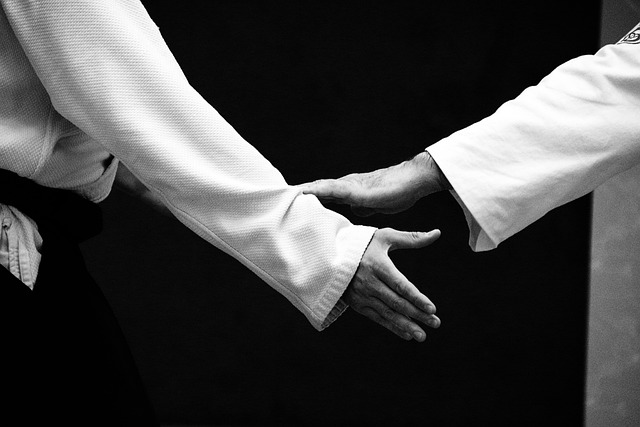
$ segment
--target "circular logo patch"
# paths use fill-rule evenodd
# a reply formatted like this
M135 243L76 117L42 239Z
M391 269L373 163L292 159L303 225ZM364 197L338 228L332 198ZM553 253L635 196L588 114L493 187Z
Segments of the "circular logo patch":
M621 44L623 43L632 44L640 44L640 27L637 27L617 43Z

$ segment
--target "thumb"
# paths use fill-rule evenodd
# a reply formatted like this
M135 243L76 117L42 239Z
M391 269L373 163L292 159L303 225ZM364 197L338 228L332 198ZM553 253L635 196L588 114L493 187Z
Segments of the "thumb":
M440 230L436 229L426 232L412 232L400 231L389 228L381 230L383 234L382 238L386 241L389 246L389 251L397 249L415 249L424 247L429 245L436 241L440 237L441 233Z

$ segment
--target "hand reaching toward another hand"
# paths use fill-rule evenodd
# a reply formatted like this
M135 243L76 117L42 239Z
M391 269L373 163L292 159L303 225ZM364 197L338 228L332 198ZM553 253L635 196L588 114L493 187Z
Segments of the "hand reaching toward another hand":
M377 213L391 214L406 210L415 204L419 199L432 193L451 188L446 178L428 152L424 151L415 156L411 159L396 165L366 173L358 173L350 174L338 179L323 179L300 185L303 193L316 195L319 199L330 202L350 205L355 214L361 216L367 216Z
M421 232L403 232L388 228L377 230L363 257L354 277L342 297L354 310L390 330L400 337L407 340L415 339L420 342L425 340L426 334L417 321L436 329L440 324L440 320L435 314L435 305L412 284L395 266L389 257L388 252L398 249L417 248L428 246L439 238L441 232L437 229L427 233Z
M439 327L441 321L435 314L435 305L415 287L395 266L387 254L394 249L419 248L429 245L439 238L440 230L434 230L428 233L420 232L404 232L386 228L377 231L367 249L352 281L342 297L354 310L388 329L405 340L415 339L420 342L425 340L426 334L417 322L435 328ZM312 194L324 201L350 205L356 215L367 216L377 213L394 213L403 211L411 207L421 198L432 193L451 188L446 178L428 152L424 151L410 159L397 165L367 173L354 173L338 179L323 179L298 186L304 194Z

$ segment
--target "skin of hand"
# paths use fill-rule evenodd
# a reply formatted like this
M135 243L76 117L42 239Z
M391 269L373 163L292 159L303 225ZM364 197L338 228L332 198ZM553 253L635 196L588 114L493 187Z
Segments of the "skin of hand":
M429 245L439 238L440 230L434 230L428 233L418 232L404 232L387 228L376 231L362 258L354 277L343 294L343 299L357 312L380 324L406 340L425 341L426 333L415 321L419 321L433 328L439 327L440 319L434 315L436 310L434 304L415 287L395 266L387 254L395 249L420 248ZM115 184L120 190L140 198L162 214L172 215L160 199L135 177L121 162L116 173Z
M372 240L365 252L354 277L343 295L343 299L357 312L388 329L405 340L425 341L426 332L418 325L418 321L433 328L439 327L441 322L435 314L435 305L412 284L395 266L387 254L396 249L420 248L429 245L438 239L441 233L438 229L427 232L405 232L387 228L376 231Z
M366 173L353 173L337 179L323 179L308 183L299 185L303 193L316 195L320 199L324 201L342 204L348 204L356 215L367 216L377 213L391 214L407 210L421 198L433 193L447 189L451 189L451 185L428 152L423 151L412 158L396 165Z

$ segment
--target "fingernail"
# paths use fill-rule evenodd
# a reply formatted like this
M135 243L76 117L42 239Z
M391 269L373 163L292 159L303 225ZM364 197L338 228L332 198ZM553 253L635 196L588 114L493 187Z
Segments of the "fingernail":
M433 327L437 327L439 325L439 321L435 319L432 319L428 321L429 326Z
M424 336L422 332L418 331L414 331L414 333L413 334L416 340L420 341L424 339Z
M433 230L432 230L427 233L427 237L433 237L437 235L438 237L441 233L439 229L435 229Z
M424 307L425 312L426 312L429 314L435 314L436 310L436 308L434 305L430 304L426 304Z

